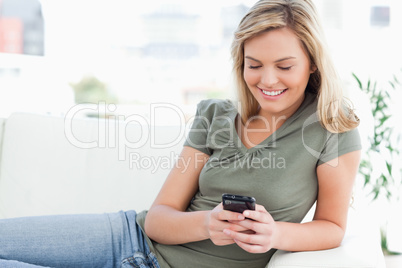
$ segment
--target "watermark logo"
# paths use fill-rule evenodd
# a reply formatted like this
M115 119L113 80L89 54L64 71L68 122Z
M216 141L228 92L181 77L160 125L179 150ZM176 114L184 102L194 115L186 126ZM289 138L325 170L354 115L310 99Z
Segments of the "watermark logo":
M186 135L185 131L187 126L184 113L177 106L167 103L155 103L150 105L150 117L138 114L122 115L111 115L116 109L116 105L101 102L98 104L93 104L77 105L68 111L65 117L64 124L64 132L67 139L71 144L79 148L85 149L100 148L118 148L118 160L125 161L127 149L139 149L145 146L156 149L172 148L180 143ZM162 142L157 139L158 134L155 118L167 111L174 114L178 131L174 137L170 137L169 140ZM74 125L75 119L85 114L91 114L98 118L97 123L97 133L96 137L90 137L94 140L86 140L80 137L80 129ZM128 129L131 125L135 130L135 136L128 134Z
M326 136L323 138L325 151L318 150L322 146L318 146L314 148L307 141L306 135L310 135L312 134L308 131L309 127L313 127L313 125L321 125L317 110L317 112L310 115L304 122L302 127L301 136L303 146L315 159L326 162L331 166L334 167L338 166L339 162L338 157L339 153L338 149L339 141L339 133L332 133L327 130L326 131L323 127L322 132ZM333 161L326 161L328 157ZM321 137L317 137L318 140ZM332 120L335 122L337 120Z
M234 157L221 159L217 157L211 157L208 162L208 165L215 168L218 167L224 169L234 168L235 169L244 169L248 170L253 169L286 169L286 162L285 158L277 155L277 153L268 152L262 157L254 157L253 153L247 153L243 155L238 154Z
M265 117L259 116L253 117L243 124L238 116L234 120L233 115L218 115L212 119L201 115L189 116L178 106L168 103L154 103L149 106L148 114L115 115L118 106L102 102L95 104L77 105L71 108L65 116L64 125L65 136L70 143L78 148L86 149L99 148L116 148L119 161L128 161L131 169L146 169L155 172L159 169L169 169L177 164L187 169L190 164L189 160L183 159L175 154L181 147L185 139L188 145L201 151L207 148L220 149L236 146L240 147L244 146L262 148L268 145L257 139L252 140L248 137L264 136L271 135L269 141L269 148L277 148L277 131L287 119L286 116L274 117L269 122ZM235 159L237 167L244 168L271 168L281 169L286 168L286 162L284 158L271 153L261 158L251 158L247 156ZM306 151L317 159L325 159L325 155L316 147L310 145L311 139L306 139L306 135L312 135L307 130L315 124L321 124L315 112L305 120L301 128L301 141ZM338 154L338 135L326 131L325 144L327 150L334 154ZM91 122L94 134L88 135L88 127L83 131L83 120L75 120L81 116L88 114L94 115L98 119L96 123ZM169 129L160 126L160 118L167 114L175 119L175 124L170 126L174 131L173 135ZM165 150L164 156L147 156L139 152L144 149L152 149ZM224 168L226 159L215 160L210 158L210 163L219 162ZM259 122L257 126L250 127L255 121ZM336 161L330 165L338 165ZM204 137L203 143L200 137Z

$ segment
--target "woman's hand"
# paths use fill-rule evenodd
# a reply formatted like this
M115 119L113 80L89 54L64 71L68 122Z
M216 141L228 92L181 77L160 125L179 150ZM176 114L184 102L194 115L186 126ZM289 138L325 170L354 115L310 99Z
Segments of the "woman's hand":
M208 213L205 221L205 225L208 233L208 236L214 244L220 246L227 245L235 243L232 237L228 235L223 232L225 230L230 230L231 232L240 233L249 231L248 228L244 227L239 224L240 222L245 220L245 216L240 213L224 210L222 203L221 203Z
M244 232L231 229L227 228L222 232L228 236L226 239L231 239L240 247L246 251L252 253L263 253L268 251L274 247L277 235L277 228L276 223L270 214L266 210L262 205L256 205L256 210L254 211L247 210L243 212L243 216L249 218L244 220L238 221L236 224L244 228L244 230L250 230L253 232Z

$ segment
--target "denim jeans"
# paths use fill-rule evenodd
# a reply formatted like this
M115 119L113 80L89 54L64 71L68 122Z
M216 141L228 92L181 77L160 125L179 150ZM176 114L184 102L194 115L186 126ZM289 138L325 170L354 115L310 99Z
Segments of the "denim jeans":
M0 220L0 267L5 268L61 267L110 268L115 267L130 268L134 267L149 268L160 268L156 258L149 248L143 236L141 229L136 223L136 211L131 211L105 214L65 215L18 218Z

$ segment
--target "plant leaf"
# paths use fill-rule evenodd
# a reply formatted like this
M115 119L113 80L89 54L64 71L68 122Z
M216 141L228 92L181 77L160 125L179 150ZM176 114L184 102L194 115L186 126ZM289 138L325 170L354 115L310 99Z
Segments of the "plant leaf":
M353 78L354 77L358 84L360 89L362 90L363 89L362 84L360 80L356 75L357 74L352 73Z

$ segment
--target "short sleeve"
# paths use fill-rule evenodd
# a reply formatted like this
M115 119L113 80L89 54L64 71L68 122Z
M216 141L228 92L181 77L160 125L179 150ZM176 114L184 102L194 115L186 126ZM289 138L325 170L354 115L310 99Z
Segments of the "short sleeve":
M210 127L211 119L207 109L206 109L208 105L207 101L202 101L197 105L197 109L195 117L185 141L183 146L188 146L200 151L210 156L212 153L211 149L207 145L207 139Z
M362 148L360 138L359 132L357 128L352 130L344 133L330 133L326 142L324 148L321 153L320 157L318 161L318 165L325 163L345 154L351 152L359 150Z

